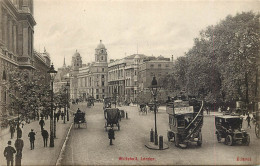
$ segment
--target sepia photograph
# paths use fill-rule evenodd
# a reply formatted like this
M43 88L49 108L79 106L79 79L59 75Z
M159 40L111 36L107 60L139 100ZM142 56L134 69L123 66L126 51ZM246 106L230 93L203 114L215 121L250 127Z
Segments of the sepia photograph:
M260 165L260 0L55 0L0 0L0 166L31 166L118 165Z

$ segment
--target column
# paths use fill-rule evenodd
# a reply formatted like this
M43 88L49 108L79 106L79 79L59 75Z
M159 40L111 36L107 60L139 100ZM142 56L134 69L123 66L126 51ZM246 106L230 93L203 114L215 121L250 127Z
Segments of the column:
M25 25L25 22L23 25L23 56L28 56L28 25Z
M7 31L8 27L7 29L8 25L8 18L7 14L4 14L4 26L3 24L4 28L4 42L6 47L8 47L8 33Z
M12 21L10 16L9 15L8 22L8 51L12 51L12 30L13 32L12 27Z
M14 45L13 49L14 49L13 53L16 54L17 54L17 25L14 25L13 28L13 35L14 33L13 42L13 47Z

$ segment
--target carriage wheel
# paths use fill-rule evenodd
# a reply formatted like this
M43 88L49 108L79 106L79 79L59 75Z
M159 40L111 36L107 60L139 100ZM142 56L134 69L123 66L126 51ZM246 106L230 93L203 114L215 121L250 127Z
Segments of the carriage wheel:
M231 135L227 135L226 140L225 138L225 143L230 146L234 145L233 144L233 139Z
M255 128L256 137L259 139L260 137L259 124L260 123L256 123Z

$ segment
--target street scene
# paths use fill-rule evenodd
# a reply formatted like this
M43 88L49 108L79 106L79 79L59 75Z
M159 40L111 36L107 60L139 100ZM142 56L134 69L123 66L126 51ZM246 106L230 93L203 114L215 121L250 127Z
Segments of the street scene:
M0 0L0 156L0 165L14 166L31 165L197 165L260 165L260 160L260 7L260 2L256 1L113 1L69 0L65 1L53 0Z

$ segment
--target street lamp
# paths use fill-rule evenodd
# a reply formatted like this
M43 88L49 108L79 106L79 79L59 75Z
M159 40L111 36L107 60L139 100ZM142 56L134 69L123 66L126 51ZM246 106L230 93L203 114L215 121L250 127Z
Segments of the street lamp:
M69 93L70 85L68 81L67 82L66 86L67 94L67 103L66 101L67 105L67 121L69 121L69 115L68 111L69 105ZM64 118L65 118L65 117L64 116Z
M51 77L51 109L50 124L50 147L54 147L54 138L53 123L53 85L54 79L57 73L57 71L55 71L53 64L52 64L48 72L46 73L49 73Z
M154 107L155 123L155 143L153 144L158 145L158 141L157 126L156 117L157 105L156 101L157 95L159 91L159 86L157 85L157 81L155 76L154 76L150 87L149 88L153 96L154 100Z

